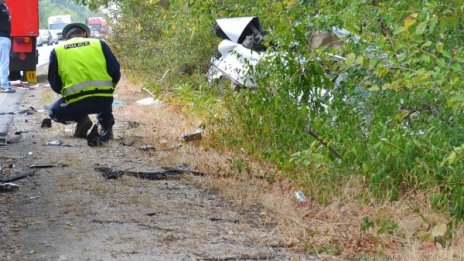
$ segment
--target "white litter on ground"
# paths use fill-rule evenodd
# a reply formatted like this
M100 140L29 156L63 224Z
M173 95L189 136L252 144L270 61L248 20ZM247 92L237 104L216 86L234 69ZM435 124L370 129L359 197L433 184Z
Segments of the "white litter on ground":
M156 101L154 98L150 97L148 98L146 98L136 101L136 104L144 106L153 105L160 105L162 104L160 100L156 99Z

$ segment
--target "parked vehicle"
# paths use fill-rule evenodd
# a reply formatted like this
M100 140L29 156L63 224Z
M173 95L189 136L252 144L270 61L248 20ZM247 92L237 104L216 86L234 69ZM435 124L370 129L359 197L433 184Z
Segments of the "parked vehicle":
M40 34L37 38L36 42L36 46L39 47L43 46L44 42L42 37Z
M58 44L59 42L59 37L55 31L50 31L51 37L51 43L48 45Z
M40 29L39 32L39 38L42 40L43 44L51 45L52 43L52 39L51 41L52 36L49 30L45 29Z
M21 77L20 71L24 71L24 79L31 82L37 82L36 71L36 66L38 62L37 39L39 36L39 0L23 0L19 1L11 0L6 1L11 13L11 54L10 65L10 80L19 80Z
M64 27L72 22L71 19L71 15L55 15L57 16L52 16L48 17L48 29L52 32L53 32L57 35L59 40L61 40L63 39L62 35L62 31Z

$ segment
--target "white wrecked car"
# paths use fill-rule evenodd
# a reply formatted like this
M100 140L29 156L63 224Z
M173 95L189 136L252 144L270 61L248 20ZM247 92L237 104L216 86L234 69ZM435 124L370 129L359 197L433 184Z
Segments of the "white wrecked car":
M262 27L257 16L250 17L228 18L216 20L215 34L223 40L218 47L219 54L211 58L211 66L207 74L207 77L210 83L223 77L229 78L234 88L252 88L256 87L255 83L249 73L250 69L258 64L258 63L265 55L266 48L260 43L266 34Z

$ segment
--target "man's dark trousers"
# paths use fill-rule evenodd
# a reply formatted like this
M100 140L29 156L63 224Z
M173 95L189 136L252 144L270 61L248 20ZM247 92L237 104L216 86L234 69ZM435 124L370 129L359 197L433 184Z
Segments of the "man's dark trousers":
M56 101L52 106L50 110L50 117L57 122L65 124L72 122L79 122L83 120L87 115L92 114L97 114L97 119L99 124L106 127L106 126L111 127L114 123L114 118L112 113L112 109L113 97L90 97L70 104L66 104L63 98Z

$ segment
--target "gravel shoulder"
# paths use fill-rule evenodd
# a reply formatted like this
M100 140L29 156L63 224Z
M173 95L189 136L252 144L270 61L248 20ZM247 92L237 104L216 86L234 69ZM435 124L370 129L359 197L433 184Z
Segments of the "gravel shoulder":
M54 168L36 168L33 176L15 182L19 187L18 191L0 194L0 260L314 260L313 258L288 249L278 234L277 221L259 203L246 209L238 208L216 191L198 185L203 177L187 173L171 175L159 180L151 180L125 175L118 179L108 180L95 167L107 167L133 171L162 171L164 167L175 167L185 163L181 157L177 158L160 150L141 150L140 137L133 133L134 123L140 115L134 115L133 122L126 119L131 106L118 106L115 110L116 124L115 129L116 139L103 147L95 148L88 147L85 140L72 137L74 125L63 126L53 123L52 128L41 128L41 121L47 114L41 109L54 100L54 96L46 86L26 91L19 109L35 108L29 113L15 114L8 138L12 143L0 148L0 159L1 173L6 176L32 171L30 165L54 165ZM44 144L58 140L62 142L62 146L48 146ZM169 161L159 159L170 157ZM157 141L164 139L158 135Z

